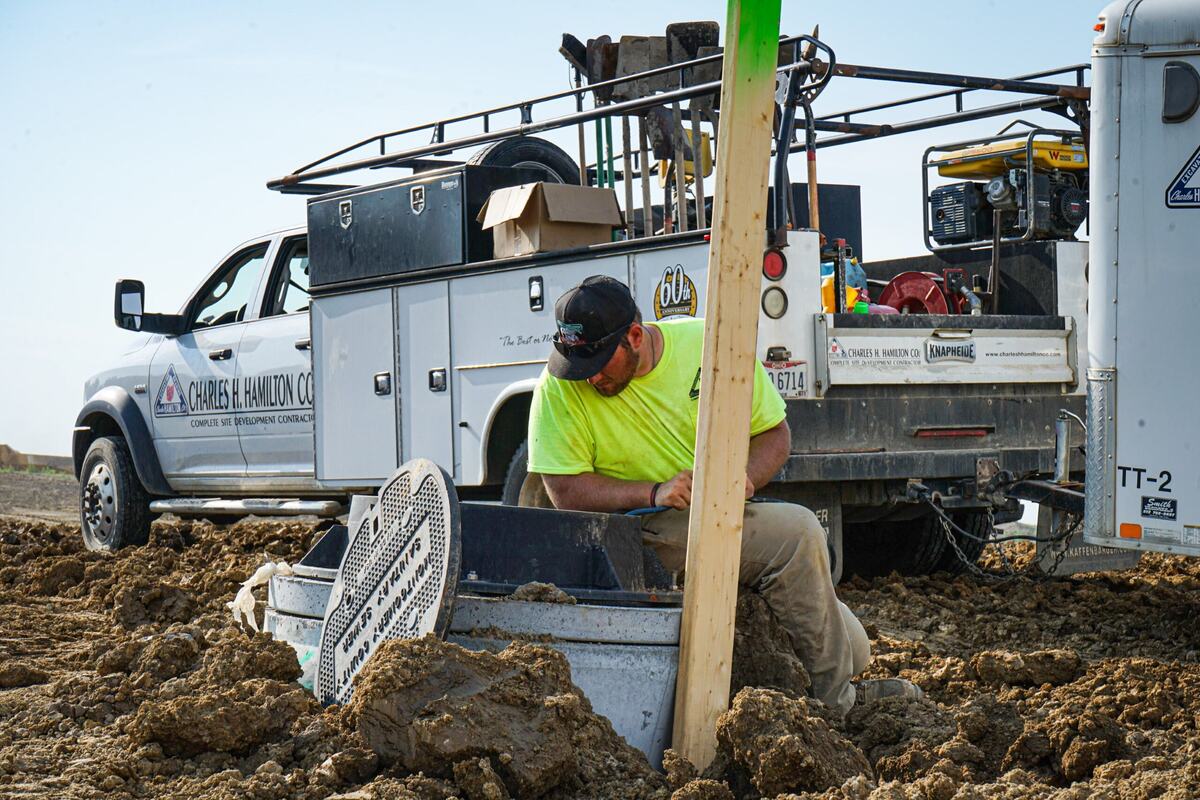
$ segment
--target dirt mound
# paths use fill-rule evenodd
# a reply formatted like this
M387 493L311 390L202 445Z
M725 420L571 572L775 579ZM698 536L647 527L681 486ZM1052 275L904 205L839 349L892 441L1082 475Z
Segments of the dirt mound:
M290 647L233 627L225 603L264 560L295 562L322 532L314 523L247 520L224 528L201 522L157 522L147 546L104 555L84 551L77 526L3 516L0 520L0 797L301 798L468 800L529 796L510 775L518 769L548 797L761 798L860 800L1200 797L1200 561L1148 555L1131 571L995 584L969 576L854 580L837 590L868 628L874 652L866 677L907 677L926 690L924 702L885 700L836 718L803 695L808 681L783 632L756 595L739 599L734 685L756 686L726 718L730 745L702 775L679 758L665 757L669 777L658 776L589 709L557 652L525 643L495 656L454 651L439 643L392 678L396 697L406 697L422 773L379 757L360 733L353 709L321 708L294 682L299 669ZM435 733L453 734L444 759ZM1014 547L1010 559L1024 564L1030 553ZM527 743L534 734L543 737L540 752ZM804 755L837 750L809 763Z
M840 785L853 776L871 774L871 766L861 751L831 727L818 709L815 714L811 707L821 705L806 698L793 698L774 690L744 689L734 698L731 708L719 718L717 726L718 747L731 764L746 771L755 788L766 797L793 791L819 791Z
M386 765L466 780L474 791L485 792L485 784L519 797L542 797L554 791L570 797L609 796L608 788L626 797L649 796L666 785L662 778L652 771L642 755L616 736L607 720L594 714L588 701L571 682L569 664L559 651L527 644L514 644L498 654L472 651L430 637L416 641L386 642L368 662L356 680L354 697L347 711L360 734ZM501 788L489 776L499 776Z
M511 599L521 601L564 604L573 605L577 603L576 599L552 584L534 581L521 585L510 595Z
M22 468L12 471L0 471L0 514L12 514L66 521L78 519L78 483L73 474L56 472L33 466L26 471Z
M734 696L744 687L773 688L795 697L803 697L811 683L807 672L794 650L789 636L779 623L760 595L751 591L743 591L738 598L735 621L735 634L730 695Z

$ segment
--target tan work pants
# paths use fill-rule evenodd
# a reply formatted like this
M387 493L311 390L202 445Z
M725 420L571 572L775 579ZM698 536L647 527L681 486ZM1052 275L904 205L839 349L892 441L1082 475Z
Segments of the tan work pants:
M862 625L850 610L838 600L833 587L824 530L811 510L791 503L748 503L745 507L739 579L741 585L759 592L790 636L795 651L809 673L815 697L831 707L846 713L854 703L855 691L849 680L865 668L870 656L870 642ZM682 570L685 565L689 513L685 510L670 510L643 517L644 541L656 551L668 570Z

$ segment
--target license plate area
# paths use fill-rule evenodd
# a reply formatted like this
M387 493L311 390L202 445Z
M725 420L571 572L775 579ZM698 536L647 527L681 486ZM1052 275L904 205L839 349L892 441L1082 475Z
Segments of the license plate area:
M785 399L798 399L807 397L809 393L809 378L807 361L764 361L763 365L780 394Z

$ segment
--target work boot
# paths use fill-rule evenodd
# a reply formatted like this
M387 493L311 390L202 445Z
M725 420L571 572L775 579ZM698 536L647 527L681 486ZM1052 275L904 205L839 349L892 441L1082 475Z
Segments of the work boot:
M921 700L924 696L924 691L907 679L893 678L863 680L855 684L856 704L861 705L873 703L884 698L899 697L911 700Z

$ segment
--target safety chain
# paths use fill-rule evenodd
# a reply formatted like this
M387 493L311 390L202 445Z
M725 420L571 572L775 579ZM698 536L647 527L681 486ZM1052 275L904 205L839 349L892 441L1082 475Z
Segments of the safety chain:
M974 560L968 557L960 546L952 528L959 528L939 506L927 499L926 501L937 514L945 537L956 556L969 572L979 578L996 583L1005 583L1022 578L1036 581L1050 579L1055 575L1066 555L1071 543L1074 533L1080 522L1079 517L1064 534L1057 530L1051 540L1056 544L1061 542L1062 548L1058 551L1050 568L1039 574L1030 569L1018 572L1010 562L1003 546L1005 542L989 541L984 544L997 547L1004 569L1002 575L986 571L977 565ZM988 530L995 533L993 510L989 508L987 512L989 521ZM966 530L964 534L971 535ZM1039 560L1035 558L1034 565Z

